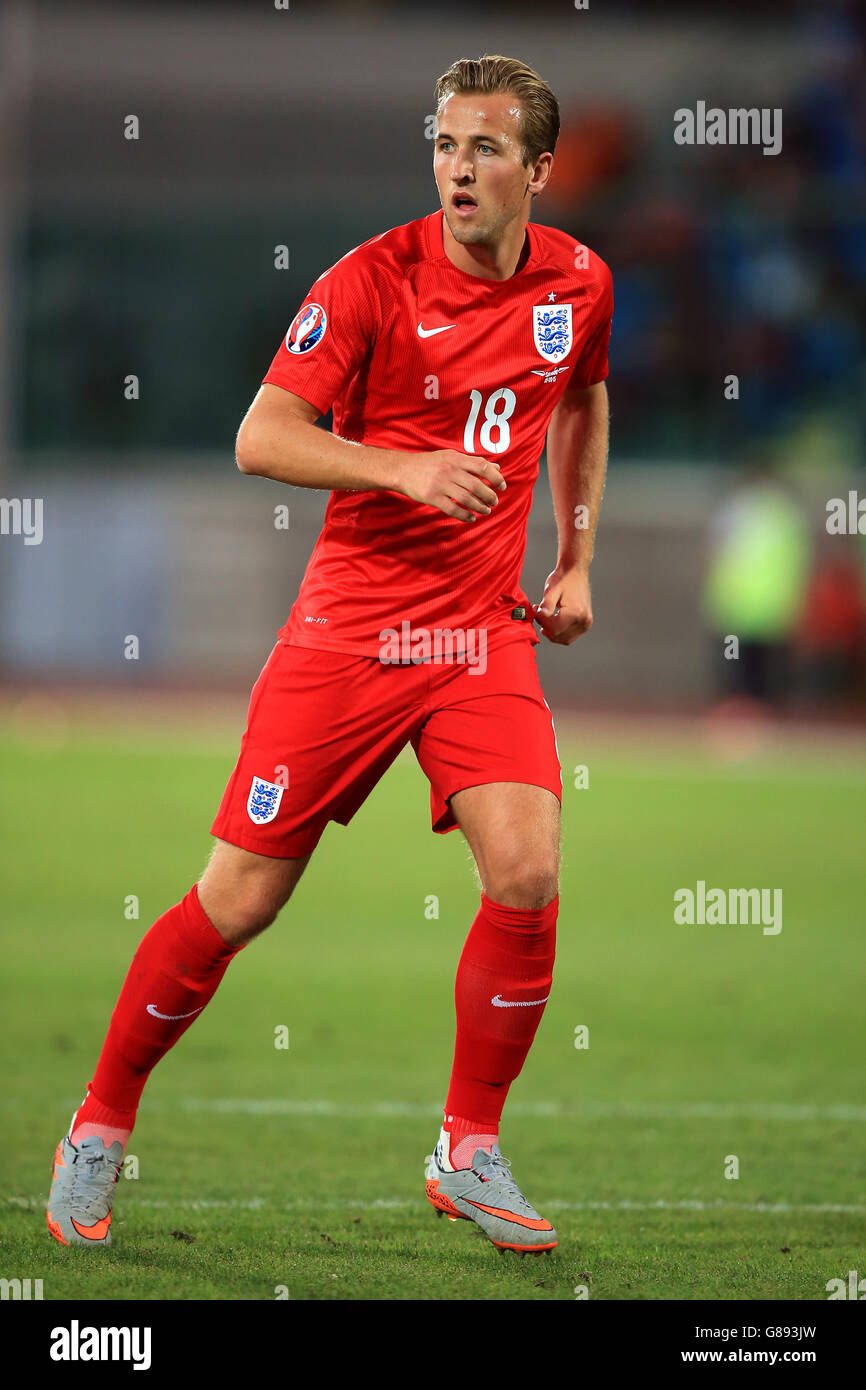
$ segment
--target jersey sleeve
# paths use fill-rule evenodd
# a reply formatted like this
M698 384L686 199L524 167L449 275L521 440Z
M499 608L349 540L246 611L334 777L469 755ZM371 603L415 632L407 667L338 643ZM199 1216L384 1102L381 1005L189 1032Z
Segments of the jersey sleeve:
M381 299L373 276L356 248L322 275L313 285L294 318L262 382L275 384L303 398L324 415L357 374L374 344L381 322Z
M601 261L602 277L601 291L590 324L586 341L569 379L570 386L577 388L587 387L607 379L609 373L608 350L612 324L613 306L612 276L608 266Z

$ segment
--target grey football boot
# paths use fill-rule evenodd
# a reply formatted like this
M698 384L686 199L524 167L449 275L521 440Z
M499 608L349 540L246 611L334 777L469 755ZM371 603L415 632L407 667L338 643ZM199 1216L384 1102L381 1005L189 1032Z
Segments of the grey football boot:
M119 1141L115 1141L106 1149L100 1136L88 1136L76 1147L67 1135L59 1142L55 1154L47 1214L47 1225L52 1236L62 1244L104 1248L111 1244L111 1215L114 1187L122 1165L123 1150Z
M551 1251L558 1243L556 1231L527 1201L511 1175L509 1161L505 1159L496 1144L488 1151L480 1147L474 1152L472 1168L453 1171L444 1167L441 1141L426 1161L426 1195L439 1216L446 1215L452 1220L463 1219L475 1221L499 1251L512 1250L522 1254L539 1254Z

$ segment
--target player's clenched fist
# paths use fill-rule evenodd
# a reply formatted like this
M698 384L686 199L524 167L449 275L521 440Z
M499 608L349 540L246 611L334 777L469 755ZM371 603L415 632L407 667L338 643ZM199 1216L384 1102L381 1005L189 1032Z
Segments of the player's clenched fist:
M547 577L541 604L534 607L535 618L548 640L560 645L569 645L590 629L593 621L589 576L585 568L561 569L557 568Z
M449 516L468 522L489 514L498 503L498 494L505 490L506 483L497 464L452 450L438 450L412 456L412 467L407 472L401 491L411 499L437 508Z

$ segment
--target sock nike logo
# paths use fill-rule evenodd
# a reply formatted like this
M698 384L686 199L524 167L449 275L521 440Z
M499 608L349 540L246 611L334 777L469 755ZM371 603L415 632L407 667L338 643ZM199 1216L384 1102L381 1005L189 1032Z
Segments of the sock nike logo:
M189 1012L178 1015L167 1015L158 1011L153 1003L146 1006L146 1011L151 1015L158 1018L166 1020L177 1020L192 1016L206 1006L200 1006L196 1009Z
M545 1003L549 999L549 995L542 999L534 1001L506 1001L502 999L501 995L492 996L491 1003L496 1007L526 1007L539 1005Z

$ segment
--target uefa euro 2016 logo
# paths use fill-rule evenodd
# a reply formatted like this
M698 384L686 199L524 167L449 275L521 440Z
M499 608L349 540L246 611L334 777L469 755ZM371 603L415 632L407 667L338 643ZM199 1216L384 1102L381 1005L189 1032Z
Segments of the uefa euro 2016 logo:
M302 306L291 325L285 339L287 350L296 355L302 354L312 350L321 340L327 328L327 316L322 306L316 303Z

